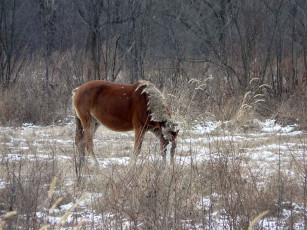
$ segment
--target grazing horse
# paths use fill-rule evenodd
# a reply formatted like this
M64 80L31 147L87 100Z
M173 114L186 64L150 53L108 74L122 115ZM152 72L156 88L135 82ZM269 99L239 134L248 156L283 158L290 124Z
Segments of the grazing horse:
M88 82L73 90L73 106L76 112L76 123L75 144L80 155L80 157L84 157L86 148L89 155L94 158L95 162L98 163L93 150L93 137L95 132L100 124L114 131L124 132L134 130L135 135L134 140L134 152L136 156L139 155L145 132L150 131L156 135L160 141L160 145L164 161L168 160L173 163L176 144L176 138L179 131L176 127L177 123L171 119L171 115L164 98L161 92L151 83L147 81L141 80L134 84L130 85L117 84L101 80L96 80Z

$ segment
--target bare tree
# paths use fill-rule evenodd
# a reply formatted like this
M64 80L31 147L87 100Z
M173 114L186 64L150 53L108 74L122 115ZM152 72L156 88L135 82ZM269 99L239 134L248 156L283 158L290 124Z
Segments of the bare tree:
M48 87L51 83L52 85L52 76L50 76L50 68L51 56L52 52L54 49L54 41L56 30L56 25L55 27L56 19L57 1L39 0L34 0L35 5L36 4L38 16L39 19L42 27L41 27L43 46L44 51L45 67L45 87Z
M90 55L91 65L89 71L88 79L100 79L101 75L100 70L102 45L101 32L102 20L103 12L104 14L106 9L105 4L103 0L88 1L80 1L74 0L75 5L83 21L86 25L88 29L88 33L86 41L85 55Z
M16 81L19 75L19 73L24 63L26 55L27 56L24 38L23 36L25 36L24 31L26 31L26 25L20 26L20 18L17 12L19 12L22 7L22 1L14 0L10 1L6 0L0 0L0 84L5 87L8 87L11 83Z

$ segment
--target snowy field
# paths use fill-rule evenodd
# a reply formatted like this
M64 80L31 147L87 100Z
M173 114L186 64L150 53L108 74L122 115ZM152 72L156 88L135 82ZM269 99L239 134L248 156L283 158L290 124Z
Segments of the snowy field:
M263 122L255 120L246 125L236 129L228 122L196 121L190 127L182 127L178 140L175 161L175 167L162 170L158 175L156 171L160 161L158 139L147 133L135 170L141 173L130 182L126 182L134 166L129 164L134 142L133 133L115 133L101 127L97 131L94 142L96 156L99 162L99 169L89 163L85 165L84 182L80 187L76 185L74 162L74 123L43 127L25 123L22 127L0 127L0 217L3 223L7 207L11 206L13 211L17 209L17 215L10 220L13 227L38 229L48 224L50 230L57 226L62 229L71 229L76 226L82 229L146 229L146 218L149 216L162 226L169 226L173 229L235 229L244 222L250 223L261 212L269 210L268 214L258 221L258 229L304 229L304 214L306 216L306 196L306 149L306 132L299 129L298 125L280 126L271 119ZM157 181L167 181L171 174L169 194L168 208L146 209L146 205L158 207L165 188L160 188L159 184L155 185L162 195L148 201L140 198L142 191L149 192L147 188L135 190L137 194L125 194L127 187L140 185L144 178L151 178L151 168L159 177ZM51 180L57 177L57 183L52 191L53 195L49 198ZM27 210L19 199L29 202L32 209ZM55 208L49 210L58 198L62 199ZM33 197L37 196L37 204L33 205ZM182 191L188 183L189 192ZM248 196L247 188L251 188L252 193ZM250 201L251 211L246 210ZM164 213L168 218L159 215ZM187 177L186 171L192 175ZM110 199L110 195L118 198ZM154 218L152 212L156 213Z

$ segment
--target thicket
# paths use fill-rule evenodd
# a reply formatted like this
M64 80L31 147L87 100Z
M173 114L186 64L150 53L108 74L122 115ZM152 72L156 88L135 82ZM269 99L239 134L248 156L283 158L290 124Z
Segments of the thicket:
M131 83L144 78L152 81L167 94L175 112L186 120L195 115L208 116L224 120L253 115L278 119L282 122L295 122L306 123L306 93L307 61L306 57L307 47L307 4L305 0L258 0L254 1L226 0L159 1L151 0L142 1L72 0L63 1L35 0L0 0L0 83L1 87L0 118L1 125L27 123L48 124L62 120L70 113L70 104L71 90L85 81L97 79L127 83Z

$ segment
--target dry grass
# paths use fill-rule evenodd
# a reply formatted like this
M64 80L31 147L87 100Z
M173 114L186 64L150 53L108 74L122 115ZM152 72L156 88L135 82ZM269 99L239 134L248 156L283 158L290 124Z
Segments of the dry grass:
M158 159L157 139L147 134L138 163L125 165L113 159L129 156L132 151L133 134L117 134L102 128L98 130L95 143L96 154L100 162L110 162L97 170L90 164L86 164L81 185L77 186L73 166L73 145L72 140L74 128L72 124L64 126L18 128L2 130L0 178L4 181L4 186L0 187L0 193L5 195L0 198L1 218L10 210L17 211L17 215L11 218L10 227L39 229L47 225L55 229L59 224L63 227L69 227L114 229L127 228L152 229L214 229L218 226L224 226L228 229L247 229L254 218L266 209L270 213L264 218L282 226L294 227L296 223L302 223L304 213L302 209L304 201L304 185L302 177L306 176L306 161L303 156L306 147L304 144L305 136L296 136L263 134L260 141L253 131L233 134L231 129L204 134L188 130L183 130L179 140L177 152L178 159L174 167L165 167ZM271 159L261 158L262 146L273 146L264 150L273 153L262 155ZM258 229L268 229L268 222L258 221ZM83 203L78 201L86 193L91 194ZM17 152L23 157L15 159L10 155ZM204 158L198 160L199 154L203 154ZM240 135L245 139L238 139ZM96 217L89 217L90 213ZM20 141L11 141L16 138ZM283 215L290 212L289 216ZM63 208L70 204L69 208Z

